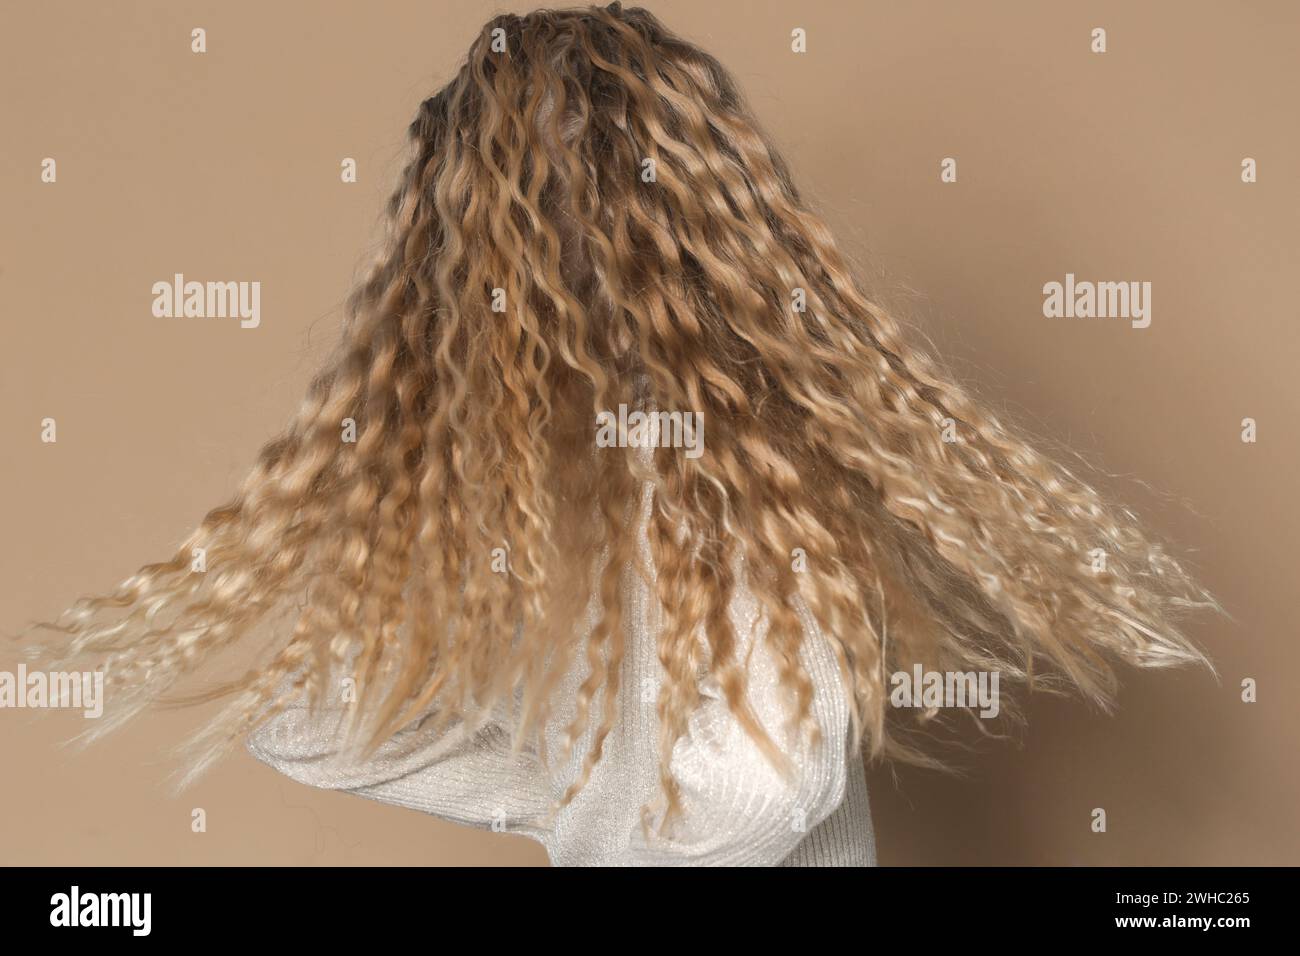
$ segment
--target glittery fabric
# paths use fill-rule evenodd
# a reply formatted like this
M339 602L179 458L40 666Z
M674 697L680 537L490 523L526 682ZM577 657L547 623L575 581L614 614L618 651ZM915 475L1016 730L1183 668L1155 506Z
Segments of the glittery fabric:
M800 653L814 685L813 712L822 730L820 745L799 742L786 731L789 713L774 661L758 639L766 624L753 596L739 586L730 609L742 658L749 653L749 695L754 711L773 739L784 743L797 771L783 778L739 725L711 677L701 683L702 701L673 752L671 768L681 787L684 816L664 837L643 828L641 807L650 806L650 823L658 823L659 768L656 699L662 674L655 644L659 612L645 528L653 498L648 483L642 501L641 559L650 576L628 567L623 584L629 621L617 720L586 785L568 805L552 815L552 807L576 778L596 728L589 727L568 761L545 766L534 748L511 749L511 702L470 723L459 723L436 739L418 725L401 731L365 760L350 759L338 744L340 721L297 705L281 713L249 737L250 753L293 779L312 786L344 790L376 800L429 813L455 823L526 835L543 843L553 865L635 866L642 865L862 866L875 864L874 840L862 757L848 752L849 709L833 651L805 606L798 609L808 636ZM586 671L585 661L575 661L556 691L556 705L545 731L547 753L560 754L563 730L573 716L576 691Z

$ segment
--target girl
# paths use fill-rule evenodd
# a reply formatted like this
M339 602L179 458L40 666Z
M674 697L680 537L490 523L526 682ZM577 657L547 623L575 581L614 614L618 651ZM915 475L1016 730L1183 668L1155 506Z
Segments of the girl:
M609 8L499 16L484 27L455 79L423 103L409 130L412 154L390 203L387 247L350 300L343 340L287 429L268 444L237 495L210 513L171 559L144 567L109 596L84 599L48 627L67 636L53 660L94 659L108 677L108 729L169 692L205 660L287 614L248 673L187 701L228 698L226 710L199 735L188 781L236 740L294 779L542 840L556 864L860 865L875 862L862 756L929 762L907 730L961 700L894 707L891 674L929 672L1068 684L1103 705L1114 692L1113 660L1154 667L1204 660L1175 624L1180 611L1215 603L1127 513L1018 437L951 380L864 293L720 64L640 9Z

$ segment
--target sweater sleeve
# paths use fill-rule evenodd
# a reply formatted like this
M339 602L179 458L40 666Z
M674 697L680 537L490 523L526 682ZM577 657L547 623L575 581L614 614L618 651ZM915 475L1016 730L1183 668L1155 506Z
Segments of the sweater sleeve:
M343 711L336 708L314 713L301 701L278 713L250 735L245 746L254 757L297 782L320 788L344 790L377 801L429 813L469 827L506 829L538 838L542 832L548 797L539 789L536 755L528 750L513 754L509 735L497 720L484 721L476 728L460 724L436 739L420 725L400 731L362 762L350 759L342 747Z
M688 731L675 745L670 766L681 790L684 813L683 826L667 838L636 828L629 843L627 863L635 865L770 866L779 864L844 801L850 763L848 751L849 709L835 653L804 606L799 608L807 637L799 655L814 685L812 712L821 730L820 742L789 745L787 693L780 685L777 664L761 636L766 627L748 602L742 602L737 633L755 623L752 651L749 655L749 698L755 714L772 737L790 757L795 771L788 778L781 775L731 712L717 684L710 679L701 685L702 703L689 720Z

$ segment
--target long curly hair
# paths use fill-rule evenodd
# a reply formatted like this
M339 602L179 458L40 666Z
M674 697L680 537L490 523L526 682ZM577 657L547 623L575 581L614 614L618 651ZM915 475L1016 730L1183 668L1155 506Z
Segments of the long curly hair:
M919 664L943 672L993 671L1035 686L1073 687L1105 707L1116 692L1115 661L1155 667L1205 659L1176 626L1182 611L1218 605L1134 518L1008 428L972 398L867 295L722 66L643 9L597 8L498 16L486 24L452 82L422 103L408 131L412 153L388 205L384 250L349 299L341 342L286 429L265 445L237 495L208 513L169 560L143 567L108 595L83 598L44 628L57 634L51 660L95 660L107 675L108 727L171 695L180 679L281 611L293 622L245 675L183 700L229 699L196 739L195 773L299 692L319 701L334 670L345 661L356 687L355 722L373 748L432 708L443 726L514 694L522 695L521 735L545 724L556 677L570 661L585 667L569 744L596 727L570 798L588 777L616 720L626 624L619 575L636 559L638 490L653 487L648 533L664 620L656 645L665 676L657 702L664 791L674 799L669 757L699 701L701 675L716 677L731 708L768 753L779 749L748 713L745 667L727 607L742 582L759 600L794 720L815 734L797 604L804 602L833 644L852 706L853 743L876 757L926 761L900 710L890 706L890 674ZM693 411L707 427L699 457L665 446L644 457L596 445L596 416L620 407Z

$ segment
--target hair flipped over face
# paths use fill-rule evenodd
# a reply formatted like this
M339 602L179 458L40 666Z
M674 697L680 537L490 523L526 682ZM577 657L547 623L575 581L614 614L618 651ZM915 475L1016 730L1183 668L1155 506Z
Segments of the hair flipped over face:
M877 756L926 761L889 701L889 674L920 664L937 671L998 670L1006 678L1073 685L1104 706L1115 691L1114 661L1154 667L1204 659L1175 626L1182 610L1215 603L1131 516L1011 432L903 336L900 326L862 292L826 227L801 198L784 164L717 60L667 31L648 11L613 7L496 17L483 28L454 80L424 103L409 128L412 156L389 203L385 251L350 298L342 341L286 430L267 444L236 496L208 513L169 561L145 566L107 596L83 598L49 627L59 660L96 659L105 669L112 726L175 690L180 679L280 610L293 622L248 673L199 697L228 699L228 708L196 738L195 773L284 702L286 688L320 700L333 670L346 660L356 681L357 725L374 747L433 705L446 722L519 692L528 703L524 732L547 716L548 689L567 661L587 662L572 737L596 726L588 774L615 719L625 622L618 576L636 556L636 505L643 482L654 484L649 533L664 624L656 640L665 675L658 703L665 792L674 792L667 759L698 702L701 672L715 676L739 716L747 688L727 607L741 575L770 620L767 634L797 719L807 721L813 689L797 655L805 635L794 605L803 600L834 644L853 705L855 741ZM708 434L699 458L662 446L646 458L596 445L595 415L623 405L699 412ZM206 549L207 572L192 573L193 549ZM339 440L346 418L357 422L356 442ZM509 574L493 565L496 548L508 549ZM595 627L580 626L594 601Z

